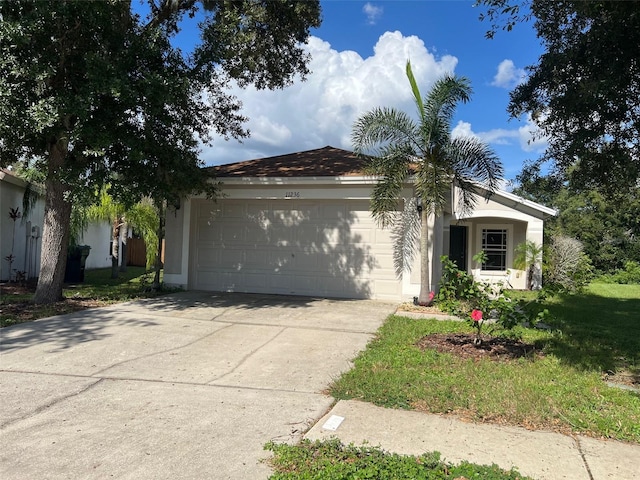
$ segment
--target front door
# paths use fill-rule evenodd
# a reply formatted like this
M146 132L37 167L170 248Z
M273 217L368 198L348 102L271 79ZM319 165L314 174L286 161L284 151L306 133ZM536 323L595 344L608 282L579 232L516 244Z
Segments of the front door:
M459 270L466 271L467 267L467 226L458 226L450 225L449 259L456 264Z

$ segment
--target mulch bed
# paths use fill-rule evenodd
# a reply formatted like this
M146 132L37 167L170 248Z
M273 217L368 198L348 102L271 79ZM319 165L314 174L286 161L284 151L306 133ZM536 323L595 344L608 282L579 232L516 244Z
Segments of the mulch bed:
M29 321L39 316L42 308L26 300L16 302L11 300L12 295L23 295L27 294L32 295L35 291L35 285L23 285L15 283L4 283L0 285L0 313L3 319L11 319L11 324ZM69 313L88 309L106 305L107 303L99 300L84 298L68 298L54 303L47 306L47 315L55 315Z
M474 345L476 334L454 333L446 333L444 334L430 334L420 339L416 344L421 350L434 349L442 353L450 353L458 356L462 358L470 358L478 360L483 358L487 358L495 360L512 360L524 357L541 356L545 355L532 344L525 343L519 340L495 337L483 337L481 345Z

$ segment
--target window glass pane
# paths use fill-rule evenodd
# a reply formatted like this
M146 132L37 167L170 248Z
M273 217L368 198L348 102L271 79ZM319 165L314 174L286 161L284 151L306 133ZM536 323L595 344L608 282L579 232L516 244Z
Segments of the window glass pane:
M507 229L483 229L482 234L482 249L487 255L488 259L482 266L482 270L497 271L501 271L506 270L507 235Z

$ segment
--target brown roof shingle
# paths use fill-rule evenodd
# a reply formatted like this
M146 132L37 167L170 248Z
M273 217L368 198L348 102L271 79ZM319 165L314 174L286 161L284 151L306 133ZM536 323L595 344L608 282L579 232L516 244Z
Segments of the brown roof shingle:
M310 177L330 176L334 177L363 175L363 170L367 162L366 158L358 157L355 153L329 146L322 148L283 155L216 166L208 168L218 177Z

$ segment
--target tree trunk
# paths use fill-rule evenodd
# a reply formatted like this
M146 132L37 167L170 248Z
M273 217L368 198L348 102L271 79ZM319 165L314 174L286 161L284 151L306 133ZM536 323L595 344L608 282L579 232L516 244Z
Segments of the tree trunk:
M165 225L163 202L161 201L156 203L158 211L159 219L157 235L158 242L157 247L157 252L155 262L155 271L153 283L153 289L158 291L161 287L160 278L160 271L162 267L162 246L164 234L164 223Z
M63 298L62 292L66 267L71 209L71 204L65 198L66 187L58 177L58 170L64 163L68 150L67 140L62 136L50 146L47 177L45 184L46 191L45 198L45 209L42 233L40 271L36 291L33 298L35 304L47 304L55 302Z
M420 253L421 257L420 267L420 277L421 283L418 301L419 305L429 305L432 301L429 296L431 289L431 276L429 255L431 248L429 216L427 208L425 208L420 212L421 218Z
M122 245L120 255L121 258L119 272L127 272L128 254L128 247L127 243L128 237L128 224L123 221L123 225L121 229L121 235Z

